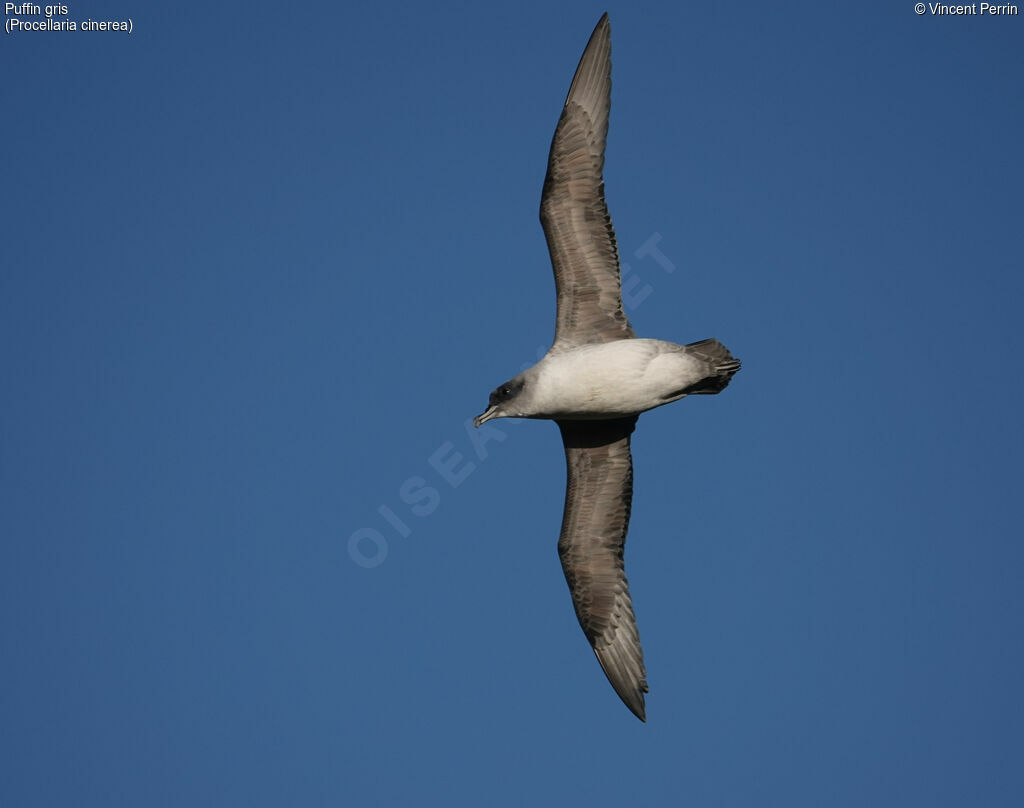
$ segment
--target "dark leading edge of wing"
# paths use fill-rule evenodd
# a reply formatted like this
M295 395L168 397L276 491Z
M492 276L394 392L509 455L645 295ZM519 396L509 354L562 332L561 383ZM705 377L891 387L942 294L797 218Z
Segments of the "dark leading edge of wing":
M632 466L629 439L638 417L600 421L558 421L565 447L568 474L565 505L558 550L579 622L610 682L622 700L637 717L645 721L644 693L648 690L641 646L623 564L623 551L629 520L632 495Z
M606 13L599 21L582 56L553 138L539 213L553 263L558 305L554 352L589 343L602 343L636 336L622 308L619 262L613 227L605 201L602 173L610 104L611 70L610 24Z

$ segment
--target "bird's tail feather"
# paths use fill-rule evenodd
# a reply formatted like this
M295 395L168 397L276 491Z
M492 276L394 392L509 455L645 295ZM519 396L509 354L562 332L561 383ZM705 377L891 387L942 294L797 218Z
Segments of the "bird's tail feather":
M685 345L686 352L706 363L708 376L686 389L686 394L716 394L725 389L732 377L741 367L740 361L731 355L728 349L716 339L708 339Z

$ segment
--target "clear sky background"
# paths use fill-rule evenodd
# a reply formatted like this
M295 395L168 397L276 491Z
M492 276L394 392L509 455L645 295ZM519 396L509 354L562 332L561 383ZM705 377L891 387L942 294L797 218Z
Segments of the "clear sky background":
M18 33L0 38L2 133L0 321L0 803L6 806L670 805L717 806L1018 806L1024 803L1024 550L1021 527L1024 257L1024 18L918 16L911 3L612 3L614 87L605 182L630 290L626 307L640 335L685 342L718 336L745 364L723 395L691 398L642 416L633 440L637 490L626 557L649 672L648 724L637 722L607 684L576 622L556 554L565 475L558 429L551 423L498 421L481 444L466 429L493 389L549 345L554 325L553 280L537 212L549 141L580 53L604 7L587 3L147 4L70 0L69 19L133 18L134 33Z

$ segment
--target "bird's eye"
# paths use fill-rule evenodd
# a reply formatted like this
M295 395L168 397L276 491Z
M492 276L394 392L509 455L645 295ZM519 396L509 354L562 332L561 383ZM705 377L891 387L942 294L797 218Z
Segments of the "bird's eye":
M507 386L503 386L500 390L501 395L506 397L510 395L511 391L509 387Z

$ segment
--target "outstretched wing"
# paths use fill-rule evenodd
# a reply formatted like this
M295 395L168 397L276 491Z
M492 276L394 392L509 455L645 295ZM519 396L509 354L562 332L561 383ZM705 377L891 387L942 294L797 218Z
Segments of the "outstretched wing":
M600 421L558 421L565 447L568 473L565 506L558 550L578 619L608 679L622 700L636 716L645 721L644 693L648 691L641 646L623 564L623 549L629 521L632 495L632 466L629 439L638 418L633 417Z
M606 13L599 21L582 56L554 134L539 212L553 264L557 296L557 322L553 353L584 344L607 342L636 336L622 308L620 272L615 235L604 197L603 166L610 105L611 71L610 25Z

